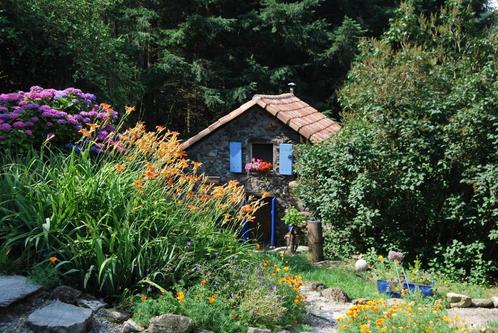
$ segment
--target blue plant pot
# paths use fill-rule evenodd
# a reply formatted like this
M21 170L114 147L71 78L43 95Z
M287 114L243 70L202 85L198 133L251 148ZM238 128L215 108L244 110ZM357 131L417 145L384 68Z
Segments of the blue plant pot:
M434 282L430 285L426 285L411 283L404 283L403 287L411 292L419 291L421 292L423 296L428 297L433 295Z
M401 296L402 295L398 292L395 292L391 291L391 289L389 281L383 280L377 280L377 289L379 293L388 295L392 298L400 298Z

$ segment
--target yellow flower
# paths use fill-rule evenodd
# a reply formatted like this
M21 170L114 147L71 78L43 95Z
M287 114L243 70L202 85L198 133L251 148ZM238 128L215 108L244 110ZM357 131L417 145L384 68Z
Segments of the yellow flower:
M213 295L214 296L210 296L208 299L209 303L211 304L215 302L216 301L216 297Z
M288 271L290 269L288 268L290 267L287 266L283 267L284 272L285 271Z
M54 264L58 261L60 261L57 257L53 256L49 258L48 261L53 264Z
M283 251L281 251L277 254L282 258L285 256L285 252Z
M381 255L378 256L378 261L382 263L384 262L384 257Z
M177 293L177 297L176 297L179 302L183 302L185 298L185 296L183 292L182 291L178 291Z
M367 324L362 324L360 327L360 332L363 333L369 333L370 331L369 325Z

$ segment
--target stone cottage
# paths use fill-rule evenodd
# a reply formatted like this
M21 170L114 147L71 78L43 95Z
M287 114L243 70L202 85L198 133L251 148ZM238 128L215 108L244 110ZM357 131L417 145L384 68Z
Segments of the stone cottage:
M221 118L183 143L183 147L191 159L202 162L206 174L213 182L222 183L235 179L245 186L247 195L264 196L266 204L257 212L255 221L245 228L243 237L257 238L263 244L273 246L283 242L283 236L288 228L280 221L285 209L295 205L289 193L289 183L295 179L293 160L294 145L302 143L317 143L330 137L340 131L340 125L301 100L292 93L278 95L255 95L252 99L227 115ZM253 167L259 165L263 170Z

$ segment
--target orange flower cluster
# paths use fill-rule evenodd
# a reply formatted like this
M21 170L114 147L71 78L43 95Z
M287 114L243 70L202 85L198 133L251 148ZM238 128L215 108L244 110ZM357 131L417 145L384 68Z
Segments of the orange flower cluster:
M440 302L436 301L433 305L421 303L420 304L413 301L392 304L388 304L384 298L377 300L370 300L363 303L354 305L348 309L344 317L339 318L339 323L338 332L359 332L363 333L404 331L409 332L440 332L440 330L435 331L433 327L437 326L445 332L466 332L467 328L463 325L458 325L459 318L449 319L444 310Z
M186 154L183 150L177 132L169 131L162 127L157 127L155 131L146 131L144 124L140 123L129 129L108 147L115 150L117 155L123 157L122 162L114 165L115 171L119 173L131 173L134 177L132 184L137 191L147 193L147 189L163 191L165 195L170 195L177 198L177 203L183 205L193 212L215 209L219 213L220 219L224 224L253 220L255 211L264 203L260 200L250 197L246 204L242 205L245 195L244 188L236 181L229 181L226 185L216 186L209 184L205 175L199 172L202 164L186 158ZM90 128L89 133L94 128Z

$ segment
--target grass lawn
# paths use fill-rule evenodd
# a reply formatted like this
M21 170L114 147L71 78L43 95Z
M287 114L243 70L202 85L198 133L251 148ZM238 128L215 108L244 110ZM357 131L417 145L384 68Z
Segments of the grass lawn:
M368 272L359 274L355 273L354 268L354 263L344 261L335 263L331 266L323 267L316 266L310 263L305 255L296 255L287 258L292 271L301 275L305 281L314 281L323 283L327 287L340 287L351 299L360 298L377 298L381 297L376 288L376 282L373 280ZM453 292L465 294L473 298L488 298L492 296L498 296L498 286L489 287L456 282L435 280L436 289L435 292L437 298L444 298L447 292Z
M356 274L350 264L346 262L338 262L336 266L328 267L319 267L311 264L308 260L305 255L295 255L297 256L288 257L289 265L293 272L301 275L305 281L314 281L323 283L327 287L340 287L351 299L360 298L379 298L380 296L376 288L375 281L368 279L367 274L362 275Z

